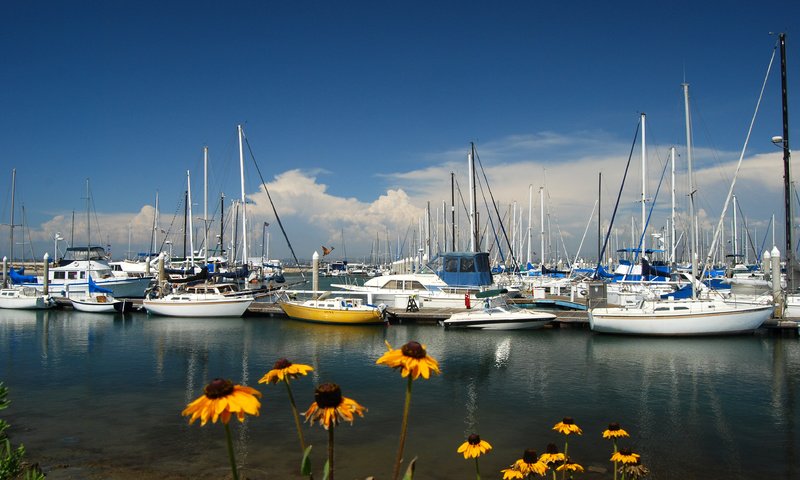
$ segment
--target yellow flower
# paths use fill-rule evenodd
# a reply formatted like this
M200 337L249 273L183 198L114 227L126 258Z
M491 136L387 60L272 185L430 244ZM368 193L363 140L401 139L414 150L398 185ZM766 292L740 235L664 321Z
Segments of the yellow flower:
M611 423L606 430L602 434L603 438L614 438L629 437L629 434L625 430L621 428L619 423Z
M572 460L566 460L563 464L556 468L557 471L565 471L584 472L584 468L580 465L571 461Z
M481 440L480 436L476 434L471 434L466 441L457 450L458 453L463 453L465 459L472 458L476 458L492 449L491 445L484 440Z
M204 388L204 394L189 404L182 412L183 416L191 415L189 425L199 418L203 427L210 418L213 424L219 419L225 424L229 422L231 415L235 413L240 422L244 421L245 414L258 416L261 404L256 397L261 397L261 393L253 388L234 384L229 380L217 378L210 383Z
M503 480L524 479L525 475L521 472L512 467L513 468L504 469L500 471L503 473Z
M434 358L427 355L426 346L414 341L409 342L398 349L392 349L391 345L385 341L388 351L375 362L378 364L384 364L393 368L402 368L401 373L404 378L410 375L414 380L421 376L425 379L429 379L431 371L439 375L440 372L438 363Z
M546 452L540 456L539 461L540 462L546 465L550 465L551 463L564 462L565 458L564 454L558 451L558 447L554 444L551 443L547 445Z
M576 425L571 417L564 417L562 421L556 424L552 429L555 430L566 435L570 435L572 433L582 434L582 430Z
M285 358L281 358L274 364L273 368L260 379L258 383L277 383L286 379L294 379L301 375L307 375L308 371L313 371L313 367L301 364L294 364Z
M548 466L537 458L537 454L535 450L530 449L526 449L523 454L523 457L517 460L512 466L512 468L520 472L525 476L535 473L542 476L546 473Z
M315 401L304 414L305 418L313 425L316 420L327 430L332 425L338 425L339 421L343 419L353 424L354 414L358 414L362 418L366 408L362 406L352 399L342 396L341 390L338 385L331 383L327 383L319 386L315 389Z
M623 464L634 464L639 462L640 455L632 452L629 448L624 448L619 451L613 454L610 460L613 462L619 462Z

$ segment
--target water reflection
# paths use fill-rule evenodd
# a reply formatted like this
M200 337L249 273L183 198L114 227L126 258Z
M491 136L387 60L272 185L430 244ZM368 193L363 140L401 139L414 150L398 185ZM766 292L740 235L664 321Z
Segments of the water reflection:
M277 479L294 476L298 454L285 389L255 383L281 357L315 366L314 376L298 379L293 388L300 410L311 404L314 385L331 380L369 409L365 417L337 433L342 478L387 477L395 451L405 384L398 372L374 363L386 350L385 340L396 348L413 339L423 343L440 364L443 375L415 383L407 452L419 458L420 478L451 479L464 472L464 461L454 451L468 433L479 433L495 447L480 465L487 472L498 471L513 461L525 447L540 450L548 443L564 441L550 427L564 416L574 416L585 435L570 441L570 452L585 466L608 467L608 446L599 435L609 422L618 421L633 435L629 444L641 453L657 478L745 478L770 475L777 478L796 478L798 471L797 395L800 378L800 347L797 338L756 336L715 339L646 339L595 335L578 329L502 332L447 331L437 326L417 325L344 327L296 322L280 318L202 319L172 319L135 314L102 316L63 311L13 312L0 310L0 372L14 394L26 399L13 405L15 420L26 426L19 438L38 457L79 465L126 462L130 465L151 465L166 473L224 472L224 441L219 428L188 426L178 412L212 379L220 376L259 388L264 394L262 415L235 427L237 456L248 468L264 468ZM308 442L320 446L327 442L323 429L307 429ZM92 411L79 419L61 412Z

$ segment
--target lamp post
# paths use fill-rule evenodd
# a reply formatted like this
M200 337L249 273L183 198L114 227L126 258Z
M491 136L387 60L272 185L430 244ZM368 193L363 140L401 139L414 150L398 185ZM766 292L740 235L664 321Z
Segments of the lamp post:
M57 260L59 257L58 242L65 239L61 236L61 232L57 232L54 236L54 260Z
M164 242L167 246L168 245L169 255L169 259L170 263L172 261L173 253L173 243L171 240L167 240Z

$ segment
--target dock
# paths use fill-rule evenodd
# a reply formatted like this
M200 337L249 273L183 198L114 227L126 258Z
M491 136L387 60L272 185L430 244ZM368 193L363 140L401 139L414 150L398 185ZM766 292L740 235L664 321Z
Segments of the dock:
M397 324L426 324L435 325L448 318L453 314L464 309L431 308L424 308L414 311L388 307L390 323ZM589 328L588 310L571 310L551 308L544 309L557 317L551 324L551 328ZM252 303L245 314L246 317L282 317L287 318L279 306L275 303L257 301ZM800 334L800 322L792 320L786 320L778 318L772 318L763 324L761 329L776 333ZM71 308L71 303L68 299L61 297L54 297L59 308ZM142 305L142 299L129 299L138 310Z

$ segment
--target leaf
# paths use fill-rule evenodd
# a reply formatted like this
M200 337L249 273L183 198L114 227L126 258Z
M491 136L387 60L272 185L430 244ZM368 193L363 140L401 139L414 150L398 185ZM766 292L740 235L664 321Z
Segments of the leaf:
M415 468L415 464L418 457L414 457L409 463L409 464L403 477L403 480L413 480L413 477Z
M300 469L301 475L306 476L310 476L312 472L310 454L313 445L309 445L305 450L301 462Z
M326 461L323 472L323 480L328 480L330 472L330 470L329 461Z

